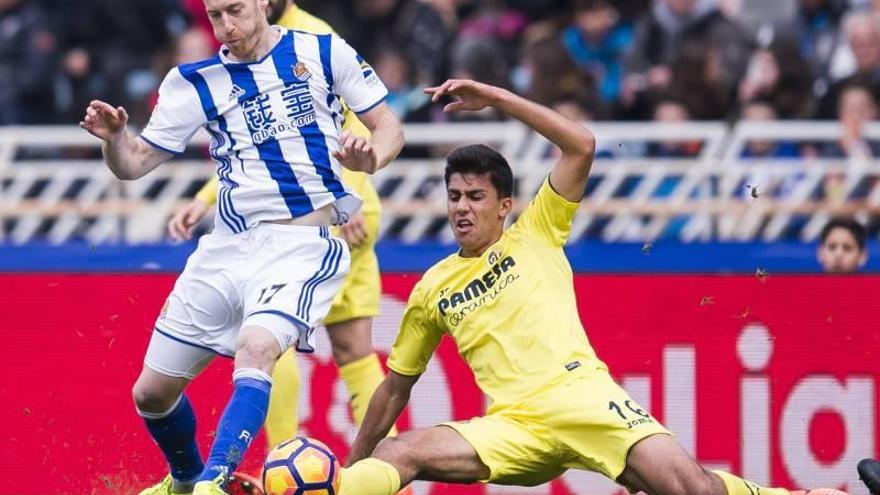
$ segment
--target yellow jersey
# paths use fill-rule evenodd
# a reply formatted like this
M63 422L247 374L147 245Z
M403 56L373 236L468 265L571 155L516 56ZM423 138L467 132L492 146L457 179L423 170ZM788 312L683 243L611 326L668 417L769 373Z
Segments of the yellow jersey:
M575 369L608 369L597 357L589 343L577 312L572 269L563 251L578 204L564 200L546 179L534 200L502 237L479 257L465 258L456 253L432 266L413 289L388 361L388 367L399 374L414 376L423 373L432 354L444 333L448 333L457 345L459 353L469 365L481 390L491 398L495 407L516 403L549 386L562 381Z
M343 167L341 175L342 181L353 189L363 201L361 210L365 215L372 214L377 214L381 212L381 204L380 199L368 175L364 173L349 170ZM317 17L301 9L294 3L285 12L279 20L278 25L288 28L316 34L336 34L329 24ZM368 139L371 133L343 101L343 130ZM216 175L201 188L196 197L210 204L216 203L219 181Z

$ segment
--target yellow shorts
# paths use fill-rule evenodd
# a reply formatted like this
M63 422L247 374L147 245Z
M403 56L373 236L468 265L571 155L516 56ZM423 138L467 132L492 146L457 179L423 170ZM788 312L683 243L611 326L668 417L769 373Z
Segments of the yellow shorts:
M605 370L586 371L542 392L531 398L516 405L493 407L488 415L463 422L444 423L457 431L473 446L481 460L490 470L489 478L481 481L498 484L533 486L547 482L571 468L588 470L600 473L613 480L620 476L625 466L629 449L639 441L654 434L671 434L668 430L635 403L623 389L617 385Z
M378 261L374 248L378 236L380 215L367 213L365 217L365 224L368 234L367 239L364 244L351 251L351 264L349 272L343 281L342 287L333 300L332 305L324 322L327 325L364 317L373 317L379 314L379 308L381 292L381 282Z

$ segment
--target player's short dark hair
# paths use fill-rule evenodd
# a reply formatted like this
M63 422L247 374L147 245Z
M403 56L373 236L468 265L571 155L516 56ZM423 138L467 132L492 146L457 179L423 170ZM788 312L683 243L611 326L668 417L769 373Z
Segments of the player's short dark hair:
M446 185L448 186L451 175L456 173L465 174L488 175L500 198L512 197L514 184L512 171L507 161L500 153L489 147L481 144L459 147L452 151L447 157L444 177Z
M865 249L867 233L865 227L857 221L851 218L834 218L827 223L823 228L820 234L821 243L824 244L831 233L835 228L842 228L850 232L857 244L860 251Z

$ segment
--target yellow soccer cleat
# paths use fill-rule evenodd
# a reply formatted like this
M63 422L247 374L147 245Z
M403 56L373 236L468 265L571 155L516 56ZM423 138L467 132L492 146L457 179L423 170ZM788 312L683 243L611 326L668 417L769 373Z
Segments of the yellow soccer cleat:
M139 495L192 495L192 492L188 492L180 493L172 491L172 479L170 473L158 484L148 488L140 492Z
M196 483L192 495L228 495L226 491L223 488L227 481L227 476L221 474L212 480L208 481L200 481Z

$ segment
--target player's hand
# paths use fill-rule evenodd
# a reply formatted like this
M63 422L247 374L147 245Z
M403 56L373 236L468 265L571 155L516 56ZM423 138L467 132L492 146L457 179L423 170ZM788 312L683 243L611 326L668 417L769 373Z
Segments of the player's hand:
M171 238L176 241L188 240L191 239L192 229L207 213L209 206L205 201L195 198L183 207L176 211L168 223L168 232Z
M339 145L339 149L333 152L334 158L339 161L341 165L350 170L369 173L373 173L378 169L379 163L378 156L370 141L362 137L358 136L346 131L340 136Z
M109 141L120 135L127 125L129 117L125 109L121 106L114 108L107 103L99 100L93 100L87 107L83 119L78 125L93 135L101 139Z
M477 111L493 104L500 99L504 91L500 88L470 80L449 79L440 86L425 88L424 92L431 96L431 101L436 103L442 97L447 95L458 97L455 101L444 106L444 112L468 111Z
M341 236L352 249L360 246L364 244L368 237L364 216L362 212L358 211L344 224L339 227L339 232Z

